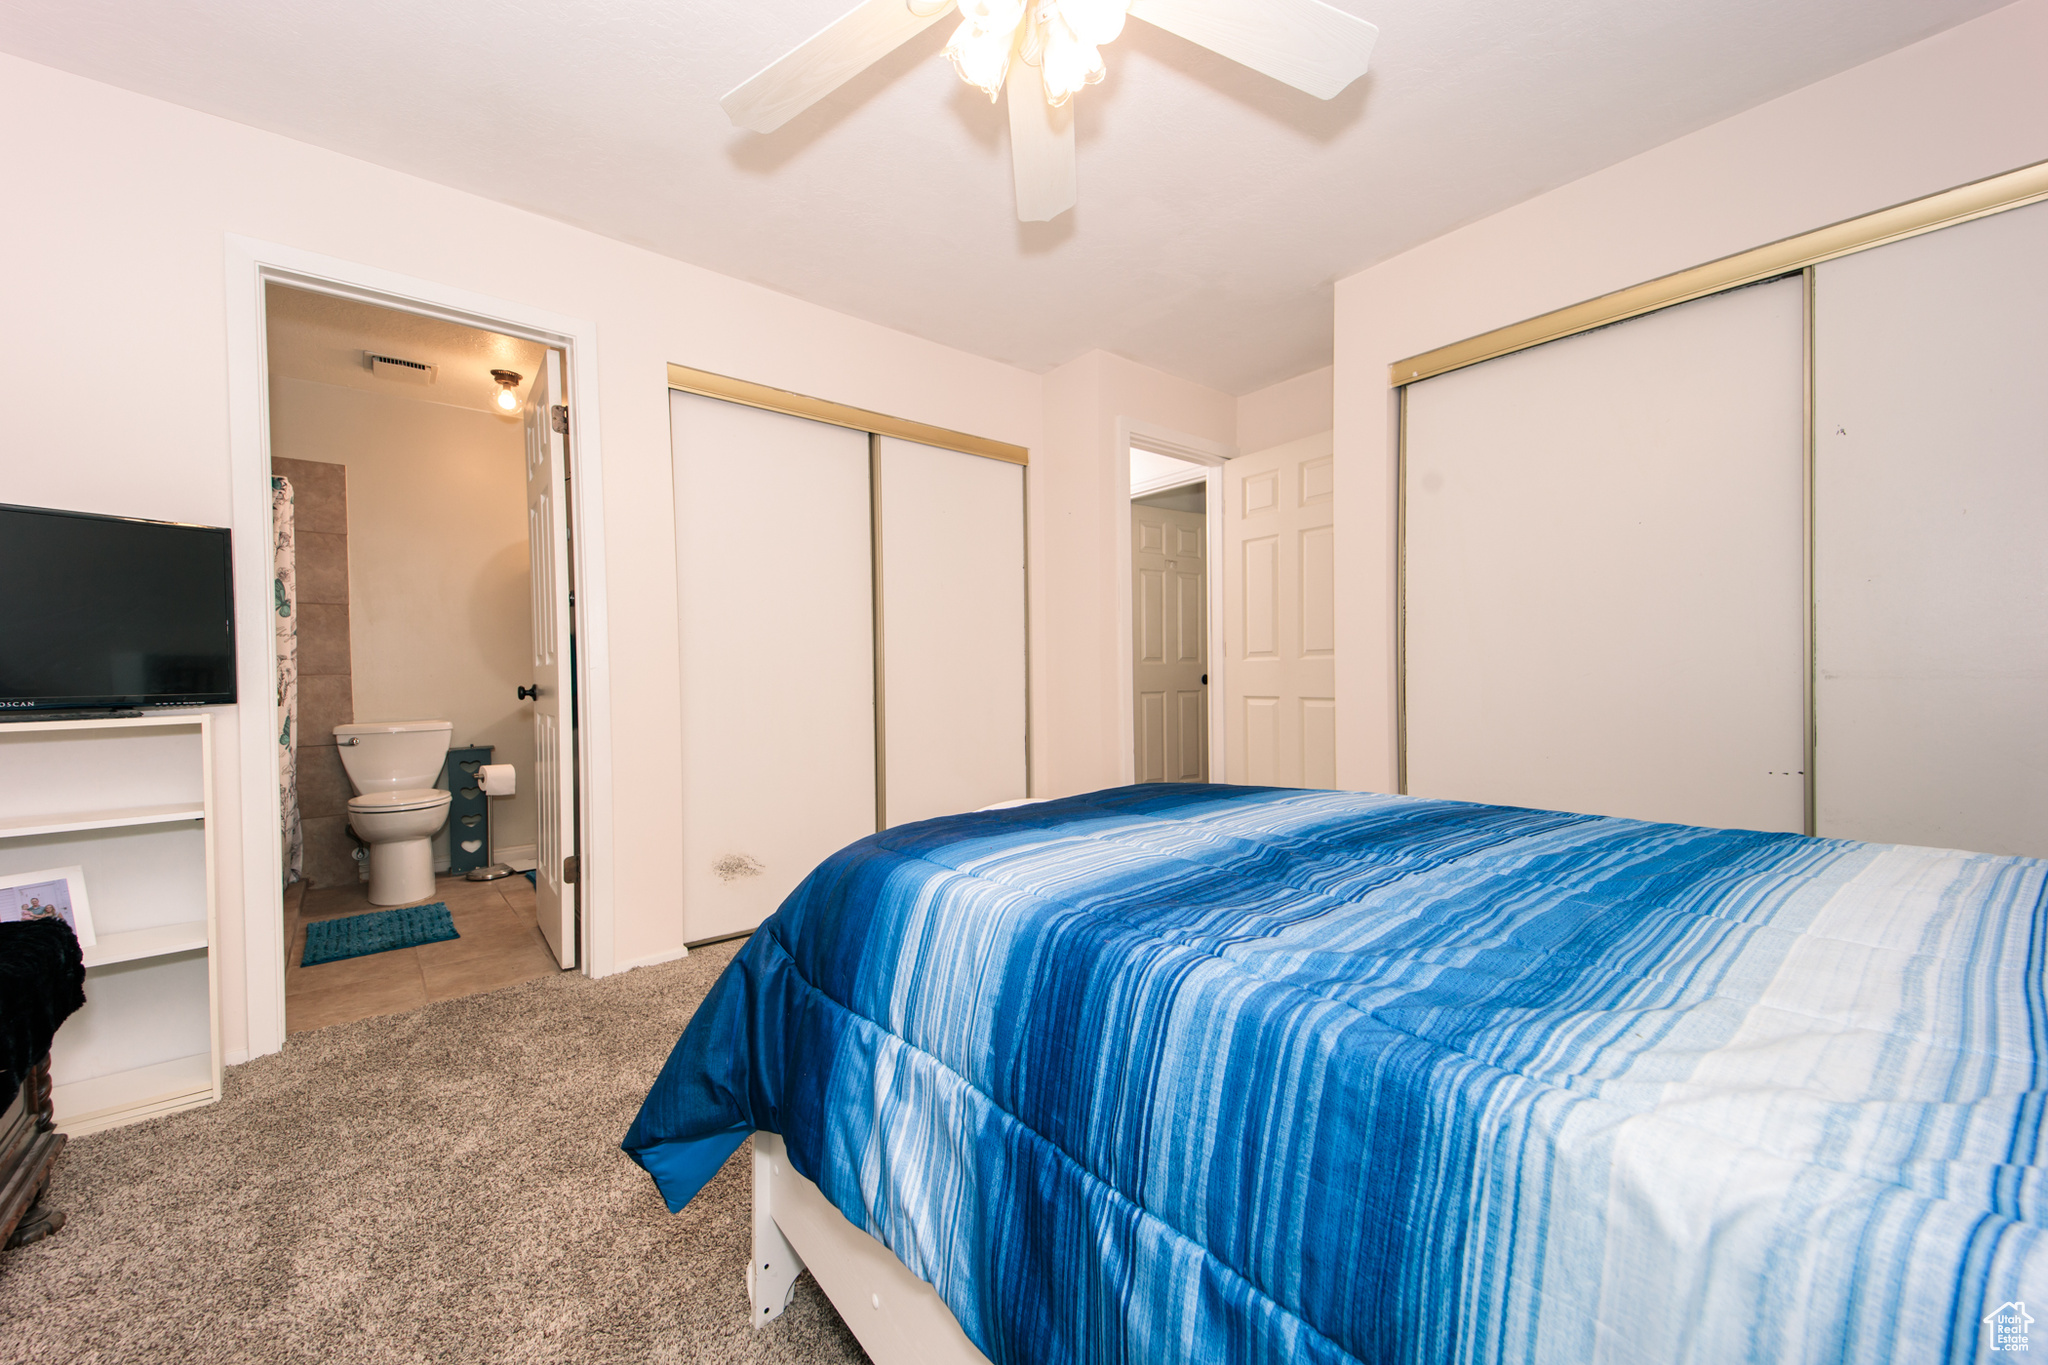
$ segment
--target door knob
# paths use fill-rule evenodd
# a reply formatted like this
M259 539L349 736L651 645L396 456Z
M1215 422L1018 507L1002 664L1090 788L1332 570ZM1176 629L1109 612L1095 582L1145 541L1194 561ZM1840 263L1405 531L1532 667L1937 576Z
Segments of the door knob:
M516 690L519 700L537 699L540 694L540 689L536 686L521 686Z

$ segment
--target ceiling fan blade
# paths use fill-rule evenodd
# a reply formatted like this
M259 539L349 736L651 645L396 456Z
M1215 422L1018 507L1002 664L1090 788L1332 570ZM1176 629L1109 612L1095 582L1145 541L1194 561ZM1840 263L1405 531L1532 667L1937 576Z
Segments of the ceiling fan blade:
M914 12L907 0L867 0L724 96L720 104L734 124L762 133L769 133L935 22L951 6L941 3L924 15Z
M1007 82L1008 113L1018 218L1025 222L1048 221L1075 205L1077 199L1076 154L1072 99L1057 109L1048 105L1041 67L1020 61L1013 64Z
M1377 26L1316 0L1133 0L1129 14L1324 100L1333 97L1364 73L1378 33Z

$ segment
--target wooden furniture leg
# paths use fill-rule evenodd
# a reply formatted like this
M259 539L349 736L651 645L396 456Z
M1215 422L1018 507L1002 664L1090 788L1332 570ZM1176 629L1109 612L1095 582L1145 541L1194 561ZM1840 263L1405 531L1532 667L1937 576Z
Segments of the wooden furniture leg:
M64 1211L42 1206L56 1160L66 1142L65 1135L54 1131L49 1065L47 1055L25 1077L15 1106L9 1109L9 1124L0 1130L0 1244L7 1248L29 1244L61 1229L67 1219Z

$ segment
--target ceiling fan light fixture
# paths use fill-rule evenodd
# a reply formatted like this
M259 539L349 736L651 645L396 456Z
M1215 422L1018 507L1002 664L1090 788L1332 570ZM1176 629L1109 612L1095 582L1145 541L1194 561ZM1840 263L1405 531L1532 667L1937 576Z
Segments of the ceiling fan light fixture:
M1018 60L1043 69L1048 104L1060 108L1083 86L1101 81L1107 72L1098 48L1121 34L1131 0L958 0L963 20L944 51L963 80L988 94L992 102L998 97L1014 61ZM918 9L917 0L908 0L914 13L929 13Z
M1101 81L1107 73L1098 47L1084 38L1071 21L1064 0L1045 0L1040 15L1043 49L1040 61L1048 104L1056 108L1062 106L1084 86Z
M719 103L735 125L768 135L956 9L962 18L945 51L960 77L995 100L1007 87L1010 155L1020 222L1047 222L1073 207L1077 197L1075 120L1065 107L1080 89L1107 76L1101 48L1121 35L1129 15L1318 99L1330 100L1366 73L1378 29L1327 0L859 0L857 6L726 94Z
M1018 30L1026 20L1026 0L959 0L963 21L944 51L964 81L986 92L993 103L1003 87L1017 43Z

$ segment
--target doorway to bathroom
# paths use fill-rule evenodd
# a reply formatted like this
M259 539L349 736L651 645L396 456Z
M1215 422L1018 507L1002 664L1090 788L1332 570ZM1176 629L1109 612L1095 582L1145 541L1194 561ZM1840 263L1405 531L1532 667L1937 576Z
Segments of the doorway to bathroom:
M285 1026L292 1033L486 991L579 965L570 490L563 352L540 341L273 279L264 288L277 651ZM398 946L321 961L327 944L399 929Z

